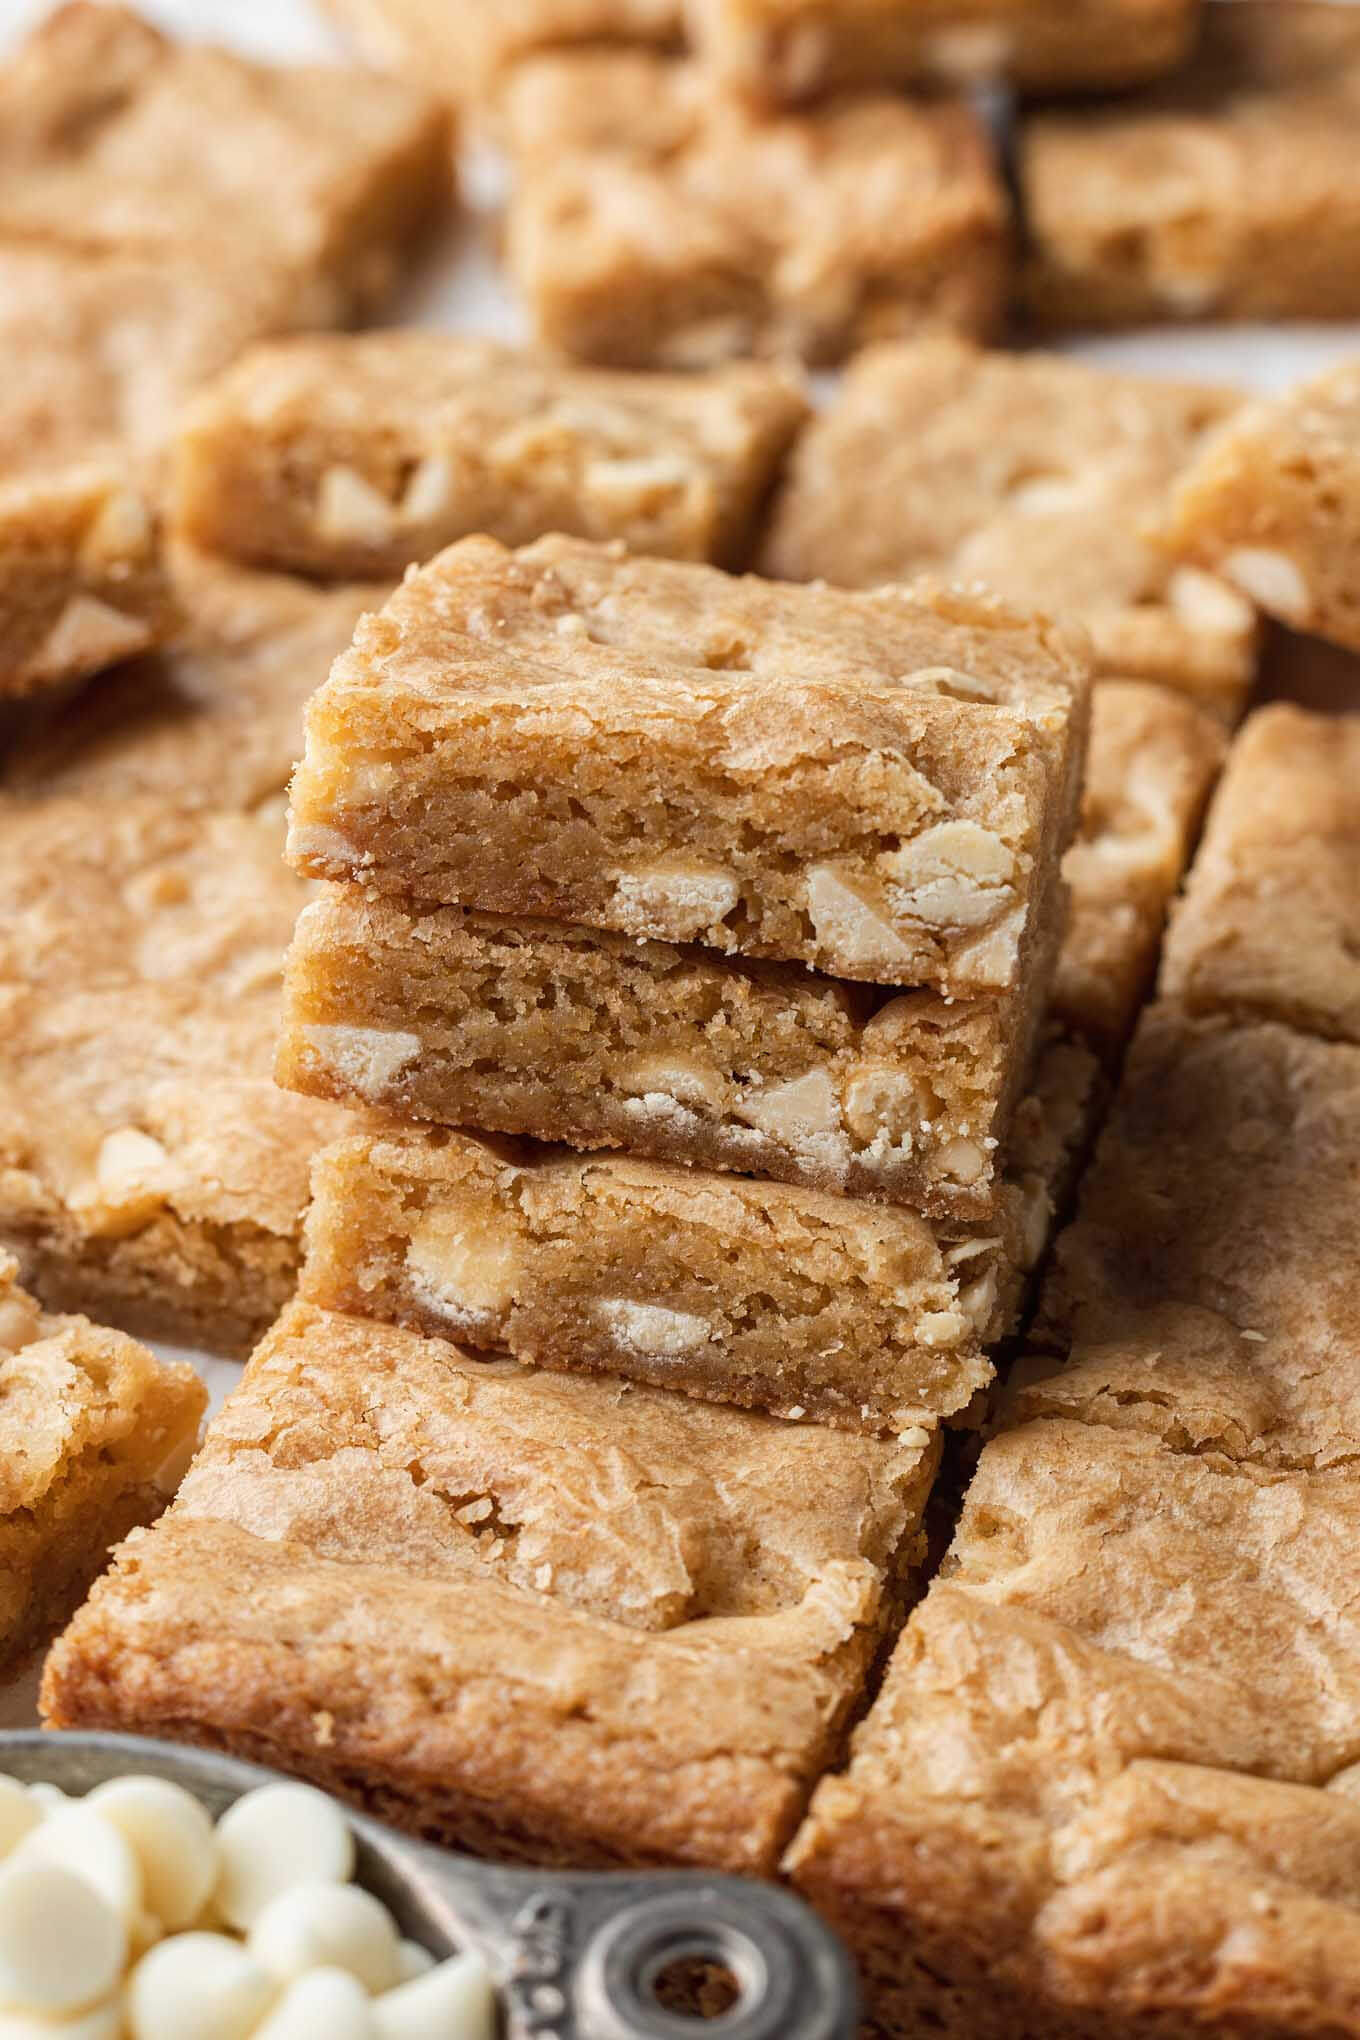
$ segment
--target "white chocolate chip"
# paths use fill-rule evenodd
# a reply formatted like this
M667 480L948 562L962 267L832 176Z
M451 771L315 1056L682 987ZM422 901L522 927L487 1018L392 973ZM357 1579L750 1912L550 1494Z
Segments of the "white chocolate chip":
M317 497L316 524L319 534L328 541L382 546L390 540L395 522L393 507L382 493L352 467L337 465L326 470L321 479Z
M993 1264L960 1290L960 1304L979 1336L986 1337L994 1319L999 1292L997 1267Z
M916 1324L916 1337L921 1344L932 1349L949 1349L958 1345L970 1328L964 1312L956 1309L922 1313Z
M1242 636L1250 631L1255 620L1253 609L1238 592L1217 576L1195 567L1181 565L1172 572L1168 585L1168 599L1177 616L1191 629L1219 635Z
M1263 609L1294 624L1306 623L1312 612L1312 599L1306 581L1295 562L1279 551L1260 548L1246 548L1233 551L1223 563L1223 570L1231 581Z
M620 1069L617 1080L620 1090L634 1096L662 1095L694 1110L706 1110L713 1114L721 1114L726 1106L728 1087L720 1072L695 1057L668 1052L635 1057Z
M454 494L455 480L453 465L447 454L426 455L415 466L408 480L401 499L400 513L403 523L420 523L433 521L446 514Z
M121 488L108 496L86 532L81 547L81 560L88 570L96 572L142 558L150 552L153 534L152 519L146 502L136 491Z
M326 1069L334 1072L349 1089L372 1102L378 1102L391 1085L421 1054L422 1042L418 1034L397 1030L337 1025L311 1025L301 1030L304 1043Z
M298 1884L321 1881L341 1884L353 1875L355 1860L354 1840L348 1824L336 1804L311 1786L282 1782L247 1793L223 1814L216 1829L222 1868L215 1901L225 1921L245 1931L273 1897Z
M292 1982L263 2024L256 2028L251 2040L373 2040L376 2031L369 1996L360 1983L345 1970L318 1968Z
M859 970L890 969L917 961L917 953L879 910L869 904L832 866L818 866L809 870L807 880L808 911L819 946L826 951L832 965Z
M58 676L86 672L124 660L145 649L152 639L147 624L88 594L78 594L69 601L35 653L26 662L34 671Z
M697 1315L654 1304L640 1303L627 1299L605 1299L595 1306L595 1316L617 1341L632 1352L670 1358L678 1358L693 1352L709 1341L713 1328L707 1320Z
M980 1179L986 1168L986 1155L977 1142L966 1137L958 1136L945 1143L939 1151L937 1162L941 1174L965 1185L973 1184Z
M278 1986L239 1943L222 1934L191 1932L165 1939L144 1956L133 1971L127 1987L127 2012L133 2040L184 2040L189 2033L197 2040L249 2040L278 1997Z
M4 1858L43 1817L43 1808L24 1787L9 1776L0 1774L0 1858Z
M85 1800L75 1800L51 1812L46 1819L28 1832L7 1860L6 1867L40 1865L63 1868L84 1879L129 1927L137 1918L143 1905L143 1878L136 1855L122 1833Z
M489 1212L469 1205L434 1206L423 1215L413 1232L406 1252L406 1265L418 1294L444 1312L478 1320L503 1315L514 1301L521 1270L522 1232L512 1215Z
M620 874L616 881L615 899L628 927L642 933L659 935L664 939L683 942L699 936L720 923L739 904L740 890L735 876L720 867L698 865L643 867Z
M653 455L644 457L593 460L586 465L583 477L584 490L617 513L655 507L658 498L674 496L692 481L692 470L674 455Z
M166 1929L176 1930L188 1926L199 1914L212 1893L219 1872L213 1823L198 1800L180 1787L155 1777L130 1775L108 1781L91 1792L83 1803L113 1825L132 1849L141 1869L144 1904Z
M357 1886L330 1882L296 1885L274 1898L253 1921L248 1938L248 1950L268 1973L284 1983L294 1982L311 1969L347 1970L372 1995L392 1987L401 1980L397 1932L390 1914L377 1898Z
M12 1856L0 1870L0 2003L18 2010L58 2016L87 2009L110 1993L120 1977L128 1943L124 1923L91 1882L70 1869L50 1862L17 1862Z
M409 1938L400 1941L398 1953L402 1981L408 1981L425 1974L436 1965L435 1959L425 1947Z
M818 1068L806 1072L802 1077L753 1091L742 1097L736 1108L738 1116L768 1136L797 1148L818 1135L841 1131L840 1105L827 1070Z
M973 928L983 926L995 916L1015 877L1015 858L997 834L972 821L959 819L935 824L882 858L882 864L893 880L892 897L897 910L935 927Z
M424 1974L375 1999L372 2007L378 2040L493 2040L496 2018L495 1997L489 1973L481 1957L470 1950L441 1963Z

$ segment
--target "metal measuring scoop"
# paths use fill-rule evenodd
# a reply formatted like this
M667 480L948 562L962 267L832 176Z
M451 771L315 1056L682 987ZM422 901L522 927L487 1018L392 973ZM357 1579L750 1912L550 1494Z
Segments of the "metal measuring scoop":
M460 1948L476 1949L487 1963L501 1994L503 2040L798 2040L852 2040L858 1999L850 1963L838 1941L800 1900L775 1885L691 1872L587 1873L509 1869L430 1846L346 1808L357 1844L357 1880L389 1907L402 1932L440 1957ZM25 1783L48 1780L73 1797L129 1772L170 1780L192 1792L215 1817L250 1789L279 1781L282 1774L210 1752L131 1736L30 1730L0 1733L0 1771ZM673 1964L712 1963L734 1979L736 2001L718 2016L703 2020L661 2005L656 1982Z

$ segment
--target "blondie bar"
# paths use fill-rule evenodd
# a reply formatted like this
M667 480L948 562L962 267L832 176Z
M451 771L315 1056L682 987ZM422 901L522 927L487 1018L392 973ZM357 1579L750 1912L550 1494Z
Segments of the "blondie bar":
M372 60L416 76L474 117L485 116L503 84L525 58L556 48L637 44L665 47L679 41L683 0L461 0L452 8L442 0L325 0L329 11L353 33Z
M302 1293L318 1305L397 1322L564 1371L596 1371L795 1418L898 1432L964 1413L994 1372L983 1352L1014 1329L1028 1274L1045 1246L1067 1156L1078 1148L1091 1111L1093 1066L1079 1052L1060 1047L1041 1075L1012 1146L1009 1176L990 1224L969 1229L928 1221L914 1212L757 1180L606 1154L582 1155L442 1132L359 1134L317 1158ZM1047 1149L1031 1157L1026 1138L1040 1132Z
M1171 549L1223 576L1280 620L1360 652L1360 360L1353 360L1277 398L1249 406L1206 443L1172 495L1164 540ZM1356 118L1360 122L1360 79L1357 75Z
M0 769L0 790L25 799L60 793L113 798L150 792L209 807L252 809L267 801L279 805L302 745L303 709L366 610L382 606L387 586L340 586L324 591L287 577L254 574L179 555L173 579L181 620L173 646L96 678L75 698L32 713Z
M1177 68L1190 53L1198 18L1198 0L1062 0L872 0L688 0L688 17L700 54L724 84L767 106L793 104L831 89L926 83L966 84L1004 78L1025 91L1043 93L1118 88L1143 82Z
M420 909L349 886L328 886L303 909L288 962L278 1080L302 1092L371 1105L403 1117L731 1170L965 1218L987 1216L998 1192L1000 1148L1044 1013L1044 1000L995 995L955 1002L928 990L893 993L812 974L799 965L750 962L693 946L642 940L539 919L506 921L456 908Z
M166 799L86 796L0 804L0 997L6 1018L0 1048L0 1240L17 1252L42 1300L55 1307L85 1308L130 1330L230 1352L245 1348L294 1288L310 1153L349 1124L337 1108L279 1091L270 1078L283 952L305 890L280 863L280 819L202 812Z
M1235 5L1206 5L1197 57L1184 74L1127 99L1080 110L1037 113L1020 128L1018 171L1032 252L1025 291L1034 316L1047 327L1100 326L1199 318L1348 318L1360 315L1360 186L1354 137L1360 114L1360 19L1351 8L1314 0L1235 0Z
M189 408L176 442L173 517L180 531L203 548L252 563L334 577L391 577L464 535L483 532L514 546L558 530L593 539L618 538L636 552L740 566L748 555L754 519L808 406L795 380L776 368L738 363L702 376L650 377L570 367L479 339L413 330L289 341L252 352Z
M301 872L505 915L544 915L626 933L802 962L842 977L971 993L1026 984L1062 909L1057 867L1076 819L1087 713L1086 652L1081 638L971 592L891 589L859 594L733 579L710 567L628 558L621 549L552 538L513 554L489 539L466 539L408 578L380 615L366 620L308 711L307 749L294 784L291 853Z
M159 1730L281 1765L430 1837L497 1857L578 1863L681 1863L769 1873L817 1775L833 1756L921 1547L918 1524L938 1452L925 1433L892 1442L796 1425L614 1383L550 1375L297 1303L280 1320L216 1422L175 1509L157 1531L133 1540L49 1659L44 1706L50 1723Z
M858 1960L873 2035L910 2040L925 2031L964 2040L1131 2040L1149 2034L1310 2036L1346 2030L1360 1986L1356 1729L1360 1716L1360 1639L1354 1622L1349 1555L1360 1529L1360 1486L1349 1476L1297 1472L1274 1480L1098 1422L1025 1423L985 1447L945 1567L898 1645L876 1704L855 1736L849 1770L821 1784L787 1861L797 1885L844 1934Z
M0 74L0 240L133 253L171 265L210 246L219 258L288 266L310 289L327 323L377 307L398 281L405 256L448 201L451 172L448 119L435 100L395 80L339 67L275 68L200 42L174 42L126 7L70 0L43 21Z
M1360 1043L1360 718L1327 717L1277 703L1252 717L1232 751L1185 897L1174 914L1162 973L1163 990L1198 1012L1225 1012L1239 1019L1277 1020L1311 1034Z
M1054 355L989 353L942 334L916 342L870 350L853 363L836 398L802 437L775 509L761 558L762 571L778 578L871 586L929 571L987 584L1011 600L1081 618L1091 632L1100 673L1165 681L1229 719L1240 713L1254 666L1256 622L1253 606L1219 577L1169 560L1148 534L1165 522L1172 484L1240 399L1216 388L1112 372Z
M1151 683L1105 680L1094 688L1091 740L1080 827L1062 867L1072 906L1050 1001L1051 1014L1109 1061L1118 1057L1153 984L1168 906L1182 881L1211 788L1228 746L1221 724L1181 697Z
M1310 1038L1273 1023L1238 1026L1190 1016L1170 1002L1145 1014L1095 1158L1084 1178L1077 1217L1059 1241L1034 1328L1019 1407L1028 1415L1094 1411L1101 1424L1154 1430L1179 1450L1226 1454L1275 1474L1302 1466L1326 1472L1351 1466L1360 1436L1360 1375L1352 1363L1360 1330L1354 1271L1360 1247L1360 1203L1355 1196L1355 1158L1360 1137L1360 1047Z
M914 102L887 94L849 96L808 111L765 120L718 92L701 68L638 52L541 58L520 68L505 95L506 126L517 176L507 218L507 258L541 340L582 359L620 366L690 369L750 353L785 354L830 364L871 339L906 335L934 322L985 335L1000 318L1008 281L1008 203L981 117L963 99Z
M196 1441L207 1394L188 1365L161 1363L135 1341L78 1317L48 1316L17 1283L13 1258L0 1253L0 1669L66 1620L104 1565L110 1545L159 1513L174 1492Z

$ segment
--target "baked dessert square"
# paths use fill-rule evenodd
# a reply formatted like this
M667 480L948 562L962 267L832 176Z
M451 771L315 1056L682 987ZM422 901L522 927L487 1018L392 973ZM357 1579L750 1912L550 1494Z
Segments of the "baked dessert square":
M1178 1450L1221 1454L1260 1466L1270 1478L1300 1467L1327 1472L1352 1468L1360 1425L1360 1381L1351 1362L1360 1330L1353 1271L1360 1238L1355 1159L1360 1131L1360 1047L1315 1039L1271 1022L1239 1026L1192 1016L1168 1001L1145 1012L1124 1070L1122 1085L1083 1183L1076 1217L1057 1243L1016 1397L1024 1414L1093 1414L1092 1421L1154 1432Z
M211 813L152 796L122 799L74 796L0 806L0 996L6 1020L0 1045L0 1241L17 1253L31 1285L52 1308L83 1309L132 1331L232 1354L246 1348L294 1289L311 1152L348 1127L337 1108L278 1090L271 1077L282 956L305 890L280 862L280 817Z
M1239 1020L1276 1020L1307 1033L1360 1044L1360 717L1325 717L1279 702L1253 715L1233 747L1186 893L1173 916L1162 972L1162 990L1196 1012L1224 1012Z
M1138 84L1179 67L1191 52L1199 11L1197 0L1041 0L844 0L688 0L688 19L701 57L724 85L766 106L794 104L832 89L927 84L973 84L1001 79L1034 93L1106 90Z
M1165 542L1173 551L1223 576L1279 620L1360 652L1360 360L1352 360L1276 398L1246 407L1204 445L1173 493L1166 523ZM1360 109L1360 59L1355 102Z
M514 553L479 537L459 543L410 576L378 617L367 619L308 710L306 752L294 784L290 852L299 871L433 903L470 906L504 916L542 915L624 933L806 963L835 976L972 993L1024 984L1062 910L1057 866L1075 823L1087 714L1086 647L1079 636L970 592L800 590L686 563L629 558L621 549L554 537Z
M1354 142L1360 106L1360 18L1326 0L1234 0L1233 6L1206 5L1195 58L1182 74L1126 99L1079 109L1037 112L1020 126L1017 170L1031 250L1024 290L1031 313L1043 327L1103 327L1194 319L1328 319L1360 316L1360 184Z
M127 7L71 0L44 19L0 73L0 238L130 253L170 263L212 247L219 255L290 267L313 301L312 324L329 324L377 307L398 281L407 256L449 201L452 159L447 115L435 99L397 80L338 66L275 68L205 43L173 41Z
M289 957L277 1077L293 1089L375 1107L404 1120L466 1127L739 1172L959 1218L985 1217L996 1205L1002 1145L1046 1013L1042 993L954 999L926 989L897 992L820 976L799 965L749 961L692 945L634 938L543 919L504 920L458 908L423 909L349 885L327 885L303 908Z
M1050 1002L1051 1014L1110 1062L1118 1058L1154 982L1167 912L1188 866L1208 797L1227 750L1227 736L1218 721L1182 697L1150 682L1103 680L1093 689L1092 730L1080 826L1062 866L1071 904Z
M926 2031L986 2040L1057 2034L1088 2040L1153 2032L1294 2036L1345 2028L1360 1976L1360 1917L1353 1870L1360 1844L1354 1733L1360 1705L1360 1640L1351 1614L1348 1555L1360 1527L1360 1488L1350 1475L1295 1471L1273 1478L1094 1421L1022 1424L985 1447L945 1566L899 1642L875 1706L855 1735L849 1770L821 1784L786 1862L798 1887L845 1936L859 1962L872 2032L904 2040Z
M362 1132L317 1158L301 1293L321 1306L392 1321L566 1372L590 1371L797 1418L899 1433L967 1412L994 1372L983 1351L1014 1330L1029 1274L1045 1245L1069 1160L1079 1149L1093 1110L1093 1065L1081 1052L1059 1045L1041 1068L1010 1145L1009 1171L991 1220L966 1229L901 1208L617 1154L584 1154L443 1132Z
M296 1303L269 1335L210 1433L176 1509L156 1533L134 1539L49 1658L44 1706L52 1725L136 1725L275 1763L428 1837L497 1858L576 1864L683 1864L769 1874L817 1776L833 1756L922 1549L920 1518L938 1452L930 1437L879 1440L771 1419L618 1384L544 1373Z
M171 579L162 555L160 454L184 397L262 333L282 330L308 316L308 291L289 270L232 257L210 265L195 255L168 261L153 253L102 251L0 238L0 342L8 367L0 402L0 623L0 697L19 698L127 659L172 636L177 622Z
M851 365L836 397L803 434L776 502L759 563L774 578L867 587L928 572L986 584L1013 601L1080 618L1091 632L1099 673L1163 680L1228 719L1240 713L1253 674L1257 629L1253 605L1219 577L1172 561L1157 543L1173 485L1219 424L1239 408L1236 395L1207 386L1118 373L1056 355L990 353L944 334L867 351Z
M795 379L774 367L742 363L697 376L646 376L578 368L476 338L408 330L292 340L256 349L201 395L182 419L175 447L172 513L177 530L197 547L249 563L333 578L398 578L411 560L425 560L454 540L480 532L514 546L554 532L621 541L635 552L739 566L748 557L754 522L808 405Z
M76 697L42 705L30 712L0 768L0 790L19 799L42 799L55 794L112 799L148 793L166 796L177 804L252 811L267 803L281 813L286 786L301 750L303 709L366 610L380 608L388 587L344 584L325 589L285 576L252 573L172 549L174 591L179 620L172 645L97 676Z
M870 340L902 337L933 323L984 336L1001 318L1009 273L1009 206L982 117L963 98L918 102L887 94L846 96L810 110L766 120L718 90L702 67L637 52L542 57L519 68L504 96L505 127L516 178L505 225L507 260L539 339L573 357L615 366L692 369L754 352L831 364Z
M329 12L354 35L370 60L412 74L462 108L471 120L494 119L494 102L501 87L523 59L551 49L640 44L665 48L680 41L682 0L463 0L452 8L440 0L325 0Z
M14 1258L0 1253L0 1668L10 1664L69 1617L106 1561L110 1545L159 1513L174 1492L196 1442L207 1393L191 1367L161 1362L133 1340L78 1317L50 1316L17 1284Z

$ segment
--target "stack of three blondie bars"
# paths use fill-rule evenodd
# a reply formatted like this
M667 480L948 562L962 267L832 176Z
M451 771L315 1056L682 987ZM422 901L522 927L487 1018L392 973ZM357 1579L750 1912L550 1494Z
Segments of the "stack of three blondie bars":
M1066 904L1059 866L1076 825L1090 694L1081 638L956 589L855 593L783 586L558 538L518 551L474 538L417 572L360 635L312 706L290 840L298 869L331 882L303 915L293 953L280 1075L293 1088L374 1106L406 1124L355 1135L319 1163L303 1295L323 1307L385 1319L557 1369L594 1371L780 1414L897 1435L965 1412L992 1377L988 1351L1010 1330L1051 1218L1054 1186L1089 1084L1089 1058L1042 1037Z

